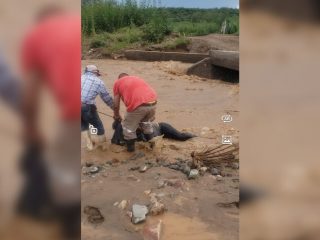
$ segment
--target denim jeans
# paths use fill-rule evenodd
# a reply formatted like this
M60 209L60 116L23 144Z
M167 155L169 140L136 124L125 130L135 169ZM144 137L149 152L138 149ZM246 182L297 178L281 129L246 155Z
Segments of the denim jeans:
M96 105L90 104L82 104L81 109L81 130L84 131L89 130L89 124L93 125L94 128L97 128L97 135L103 135L105 132L103 124L98 114Z

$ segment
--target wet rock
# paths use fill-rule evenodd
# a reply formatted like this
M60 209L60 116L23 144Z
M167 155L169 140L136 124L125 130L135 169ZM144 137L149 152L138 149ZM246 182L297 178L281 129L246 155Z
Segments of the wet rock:
M100 169L98 168L100 167L95 166L91 166L90 168L89 166L88 173L94 174L98 173Z
M192 169L189 174L188 178L191 179L196 179L199 175L199 171L196 169Z
M156 198L154 198L150 207L150 214L154 216L159 215L163 213L164 213L165 209L165 205L162 203L156 200Z
M140 169L140 167L139 166L136 166L132 167L128 170L132 171L136 171Z
M173 165L169 165L169 168L175 170L180 171L180 169L181 169L179 165L175 164L171 164Z
M119 207L122 211L123 210L127 207L128 203L128 201L126 200L122 200L118 205L118 209Z
M145 157L145 153L140 151L140 152L137 153L131 156L129 159L129 160L133 161L131 160L135 160Z
M90 162L86 162L85 165L86 167L90 167L94 165L94 164Z
M106 165L115 166L116 166L120 165L121 161L119 159L115 158L111 159L113 160L106 161Z
M145 166L141 166L139 170L140 173L143 173L147 171L148 167L149 166L143 165Z
M220 175L217 175L216 178L217 181L222 181L223 179L224 178Z
M191 170L191 169L186 163L182 168L182 172L187 175L189 175L189 174Z
M139 179L135 176L133 175L129 175L127 178L127 180L139 182L141 180Z
M159 240L161 239L162 229L162 220L159 220L155 223L149 223L145 225L142 232L143 236L143 240Z
M156 162L162 165L164 163L168 160L168 157L165 157L161 156L156 158Z
M112 160L111 159L112 165L116 165L120 163L120 160L116 158L114 158Z
M151 190L148 190L144 191L144 194L148 196L151 194Z
M211 175L208 177L214 180L216 180L216 176L212 175Z
M148 208L144 205L133 204L132 209L132 221L134 224L138 224L139 223L145 221L146 217L146 214L148 214Z
M167 195L164 193L159 193L155 195L157 196L155 197L160 198L165 197Z
M94 166L92 165L89 167L84 167L82 171L83 171L83 174L88 175L93 175L99 173L99 172L102 168L98 166Z
M127 211L126 214L131 220L133 215L132 212L132 211Z
M107 162L106 160L106 165L112 165L112 160L108 160Z
M161 166L166 167L168 167L172 164L168 163L164 162L165 163L161 163Z
M84 212L87 216L87 218L90 223L97 224L102 223L104 220L104 218L99 209L95 207L89 206L85 206L84 208Z
M201 167L200 170L200 174L203 175L205 174L208 169L207 167Z
M158 189L163 188L166 186L166 182L163 180L159 180L158 183Z
M212 168L211 170L211 174L215 176L220 174L220 171L216 168Z
M185 161L185 160L179 157L178 157L174 159L181 163L184 163Z
M166 179L165 181L166 185L177 188L181 188L184 184L184 182L180 179Z

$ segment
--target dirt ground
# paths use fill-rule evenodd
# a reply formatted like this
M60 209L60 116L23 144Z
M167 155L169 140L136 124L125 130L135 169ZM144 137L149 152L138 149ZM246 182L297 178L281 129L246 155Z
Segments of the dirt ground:
M224 50L235 51L239 51L239 36L233 35L212 34L208 34L210 35L202 36L190 37L191 41L191 44L187 47L189 48L189 52L196 53L206 53L210 51L208 50Z
M218 239L229 240L238 239L239 209L233 204L228 204L239 200L239 175L237 169L222 166L220 170L223 177L219 179L208 172L194 180L188 180L186 175L181 172L157 164L162 161L166 163L183 162L191 159L190 152L206 146L221 144L221 134L231 134L237 139L239 134L238 117L239 86L215 80L207 80L184 75L184 71L189 65L176 62L141 62L121 60L90 60L81 62L83 67L88 64L96 64L103 73L102 77L108 89L112 89L113 82L120 72L125 72L143 77L158 93L157 122L165 121L180 130L186 130L200 136L186 142L178 142L170 140L162 140L159 148L152 150L148 149L143 145L138 145L136 152L139 156L134 160L130 159L134 154L127 153L124 148L109 144L112 134L112 119L106 116L100 115L105 127L108 140L108 147L107 151L97 150L90 152L86 151L84 138L82 138L82 160L83 172L87 169L86 164L99 167L100 171L95 174L82 174L82 206L93 206L99 208L105 219L102 224L93 224L88 221L86 214L82 213L82 239L112 239L135 240L144 239L142 232L144 225L154 221L163 220L162 240L207 240ZM135 225L131 223L128 213L131 209L132 204L150 205L150 192L156 194L158 199L166 205L166 212L158 216L147 216L146 223ZM112 111L98 98L97 105L99 111L112 115ZM229 112L233 117L233 122L228 124L222 122L220 116ZM129 203L123 211L113 204L125 199ZM171 186L160 187L160 183L169 179L178 183ZM142 173L136 170L145 164L150 167L147 171ZM121 111L123 116L124 108L122 104ZM227 203L226 207L220 204Z

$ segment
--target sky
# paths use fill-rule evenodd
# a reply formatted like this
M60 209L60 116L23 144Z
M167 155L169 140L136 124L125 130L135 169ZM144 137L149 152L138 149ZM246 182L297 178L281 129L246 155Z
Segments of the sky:
M235 8L239 8L239 0L161 0L161 4L165 7L176 7L195 8L217 8L224 7Z

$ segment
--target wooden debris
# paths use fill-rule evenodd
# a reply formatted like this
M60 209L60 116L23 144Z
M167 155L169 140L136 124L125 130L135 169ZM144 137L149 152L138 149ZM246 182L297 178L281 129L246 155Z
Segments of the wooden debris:
M238 159L239 151L239 146L237 145L220 145L217 147L209 147L207 146L203 149L199 151L194 151L190 154L193 160L193 166L199 168L203 166L209 167L221 164L221 163L225 163L236 162L240 159Z

